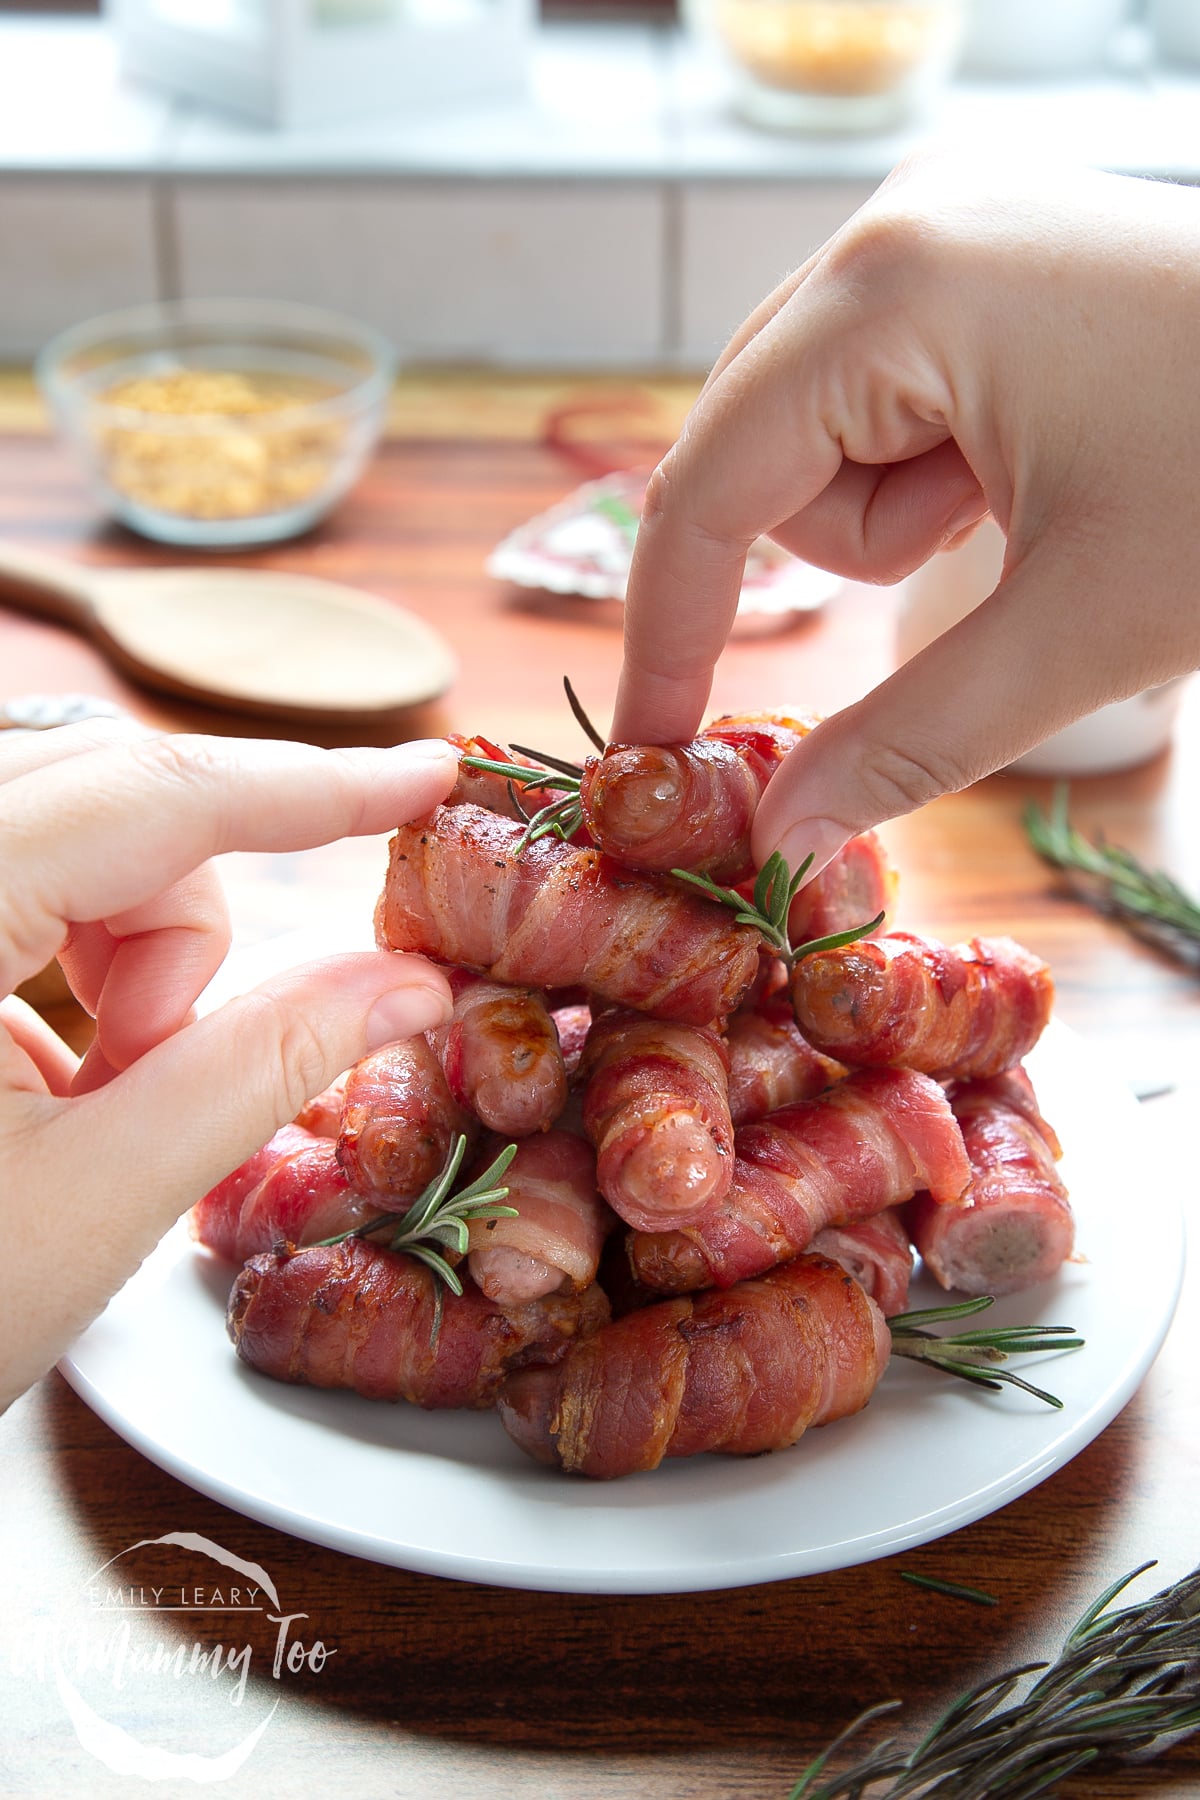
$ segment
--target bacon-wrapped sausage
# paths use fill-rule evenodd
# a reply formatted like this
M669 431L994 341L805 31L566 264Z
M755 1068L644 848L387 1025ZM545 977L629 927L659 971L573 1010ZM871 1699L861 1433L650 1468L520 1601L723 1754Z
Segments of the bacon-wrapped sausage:
M341 1117L349 1071L345 1071L331 1084L307 1102L296 1116L295 1123L319 1137L336 1138L341 1128Z
M579 1330L593 1329L607 1317L607 1305L597 1288L506 1308L493 1303L468 1284L461 1297L442 1291L440 1322L435 1330L437 1278L418 1260L352 1239L337 1245L253 1257L234 1282L227 1314L228 1332L243 1360L275 1379L325 1388L349 1388L370 1399L405 1400L425 1408L488 1408L505 1373L528 1362L552 1363Z
M504 1176L509 1205L516 1209L517 1217L472 1221L469 1227L469 1269L474 1282L488 1298L504 1305L538 1298L566 1285L578 1293L595 1281L603 1244L616 1219L597 1191L595 1157L583 1138L566 1131L554 1129L522 1141ZM480 1153L486 1159L497 1145Z
M629 868L662 873L677 867L708 874L721 883L740 882L753 872L749 833L755 810L772 773L784 756L818 721L818 717L765 714L723 718L706 727L695 741L673 746L614 745L585 762L580 795L585 825L595 845Z
M556 1007L551 1014L558 1037L565 1070L569 1081L573 1080L577 1072L592 1020L591 1008L586 1002Z
M439 807L426 823L402 826L391 842L389 871L375 922L380 947L418 951L521 987L556 988L580 985L604 999L670 1019L703 1026L734 1010L757 970L759 937L752 928L733 923L726 909L673 883L622 871L593 849L576 849L546 837L513 854L523 830L476 806Z
M909 1231L923 1261L943 1287L972 1295L1006 1296L1051 1278L1074 1249L1074 1224L1067 1191L1054 1165L1056 1138L1037 1112L1027 1080L1028 1097L1014 1090L1013 1070L996 1080L967 1084L955 1092L951 1103L960 1124L971 1169L971 1182L960 1202L942 1206L927 1195L918 1195L905 1210ZM1014 1106L1014 1097L1027 1103Z
M191 1236L227 1261L244 1260L237 1255L238 1228L242 1207L280 1160L310 1147L315 1142L313 1133L297 1123L289 1123L276 1132L267 1142L194 1204L188 1216Z
M799 1028L815 1047L853 1066L891 1066L917 1069L944 1078L973 1079L994 1075L1015 1064L1033 1047L1049 1019L1054 988L1047 964L1009 938L978 939L953 947L907 933L895 933L800 958L792 973L792 999Z
M584 1085L583 1125L597 1155L597 1181L607 1201L626 1223L648 1230L667 1229L708 1214L727 1193L733 1174L733 1127L729 1112L727 1052L719 1035L709 1028L665 1023L620 1007L598 1015L589 1034L579 1071Z
M1002 1102L1023 1116L1035 1129L1056 1161L1062 1157L1062 1147L1053 1127L1042 1113L1031 1079L1023 1066L1018 1064L981 1082L950 1088L952 1100L960 1094L972 1093Z
M883 913L889 913L894 903L898 880L877 833L869 830L851 839L819 874L797 892L789 913L789 934L792 944L799 944L859 927Z
M482 1124L505 1137L522 1137L547 1128L562 1111L567 1099L567 1077L556 1031L541 994L531 989L509 987L463 970L453 970L449 977L454 1000L453 1016L447 1025L428 1034L454 1099L474 1112Z
M436 1055L424 1037L418 1036L380 1049L356 1064L347 1077L336 1155L353 1189L395 1196L415 1196L443 1167L456 1134L474 1135L477 1128L470 1116L452 1097Z
M907 1308L913 1257L909 1235L899 1209L889 1208L872 1217L849 1225L827 1228L816 1235L809 1247L810 1253L822 1255L837 1263L861 1285L888 1319L902 1312Z
M497 1402L502 1422L512 1438L537 1461L602 1480L656 1467L664 1459L710 1451L749 1456L793 1445L807 1429L862 1410L889 1361L890 1339L882 1315L863 1289L833 1262L807 1256L728 1291L663 1302L632 1312L573 1345L554 1368L529 1368L504 1380Z
M458 777L446 804L475 804L506 818L520 821L562 796L558 790L530 786L520 789L515 800L513 786L504 776L491 772L463 767L460 762ZM482 737L450 733L447 740L460 756L535 768L540 767L526 756Z
M756 1007L742 1007L730 1020L725 1034L729 1060L729 1107L734 1126L749 1123L796 1101L811 1099L845 1075L845 1068L809 1046L796 1024L787 993L760 1001Z
M960 1132L942 1088L929 1078L910 1070L871 1070L852 1075L816 1099L796 1104L736 1131L734 1184L722 1205L699 1223L668 1232L630 1234L628 1248L633 1275L642 1285L667 1293L689 1292L710 1284L726 1287L795 1256L826 1226L851 1224L901 1203L925 1187L950 1202L965 1190L970 1174Z
M386 1211L386 1195L355 1193L337 1160L333 1139L305 1135L309 1141L281 1153L236 1208L228 1207L223 1218L214 1210L193 1212L193 1234L221 1255L240 1264L249 1257L282 1244L306 1246L352 1228Z

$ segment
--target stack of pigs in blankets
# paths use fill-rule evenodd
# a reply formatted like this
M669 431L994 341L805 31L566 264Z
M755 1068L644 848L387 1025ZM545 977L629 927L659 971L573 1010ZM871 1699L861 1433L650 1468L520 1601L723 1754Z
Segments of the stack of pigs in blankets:
M605 1479L704 1451L751 1455L793 1444L806 1429L863 1409L893 1353L887 1318L905 1311L914 1248L941 1286L967 1296L1009 1294L1046 1280L1073 1251L1073 1225L1055 1140L1021 1064L1048 1022L1054 989L1045 963L1006 937L952 946L889 928L895 881L875 834L863 834L790 900L781 955L754 925L750 821L770 775L817 718L769 713L720 718L682 747L613 746L585 762L574 784L501 773L530 758L479 739L452 739L464 760L449 803L395 833L375 925L380 947L422 953L447 968L455 1000L448 1026L368 1055L194 1207L191 1228L203 1246L240 1267L228 1306L228 1332L250 1366L279 1379L429 1407L495 1408L514 1442L545 1465ZM389 1228L440 1173L465 1138L465 1178L516 1145L504 1175L506 1214L471 1217L454 1293L427 1259L388 1246ZM810 942L849 935L876 921L867 935L809 952ZM531 831L529 820L557 807L556 830ZM563 788L574 786L575 814L564 828Z

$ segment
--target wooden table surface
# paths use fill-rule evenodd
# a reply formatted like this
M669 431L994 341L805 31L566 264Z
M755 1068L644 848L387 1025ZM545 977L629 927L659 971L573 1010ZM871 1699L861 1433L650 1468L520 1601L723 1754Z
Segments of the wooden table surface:
M99 1566L139 1541L195 1531L268 1571L305 1636L335 1649L324 1666L272 1681L267 1648L254 1658L245 1715L280 1704L250 1759L221 1785L230 1796L305 1796L330 1785L360 1797L543 1796L553 1800L784 1800L803 1765L860 1707L895 1696L907 1702L903 1730L914 1732L969 1683L1054 1651L1075 1616L1110 1580L1155 1557L1143 1595L1199 1562L1194 1510L1200 1455L1196 1301L1186 1295L1163 1353L1127 1409L1065 1469L999 1512L934 1544L848 1571L737 1590L662 1598L529 1593L448 1581L350 1559L271 1530L190 1491L117 1437L53 1374L0 1420L0 1538L5 1586L0 1628L0 1794L106 1799L144 1785L81 1747L43 1650L47 1628ZM510 591L482 572L487 552L509 528L569 490L594 458L649 459L682 417L690 385L443 378L400 388L390 436L359 489L320 532L246 560L345 580L402 602L434 621L462 657L461 679L442 702L396 724L397 737L463 728L578 755L580 740L559 695L565 673L604 725L621 656L618 608ZM1141 1091L1200 1083L1200 983L1072 900L1023 844L1020 809L1049 785L1001 775L887 829L902 876L902 922L947 936L1009 931L1053 963L1062 1019L1103 1049L1117 1075ZM780 630L740 629L718 670L713 705L726 709L795 700L830 711L854 698L890 668L896 594L861 588ZM96 562L184 561L100 523L74 466L45 430L28 390L15 380L0 395L0 536ZM1075 784L1073 815L1199 887L1200 695L1192 691L1173 752L1139 771ZM373 839L285 858L229 857L224 870L239 943L325 920L368 916L382 875L383 842ZM0 613L0 701L27 692L77 690L116 697L145 719L171 729L254 730L236 719L171 705L123 684L87 645L56 628ZM120 1723L141 1742L209 1753L190 1685L129 1679ZM1071 1800L1200 1794L1200 1741L1154 1766L1065 1784ZM1154 1167L1191 1202L1196 1181L1185 1135L1200 1084L1191 1099L1146 1102ZM988 1590L999 1602L989 1610L913 1588L901 1568ZM583 461L545 441L547 412L568 405ZM159 1637L190 1644L193 1621L163 1613ZM194 1783L173 1778L154 1784L164 1794L194 1792Z

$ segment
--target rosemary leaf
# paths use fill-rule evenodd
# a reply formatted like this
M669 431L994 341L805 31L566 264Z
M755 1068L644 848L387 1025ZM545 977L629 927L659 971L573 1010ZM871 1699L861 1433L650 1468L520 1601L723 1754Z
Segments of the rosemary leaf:
M563 676L563 684L568 703L574 717L586 736L601 756L605 754L608 745L596 728L578 698L568 677Z
M791 1792L790 1800L867 1800L953 1800L986 1795L988 1800L1028 1800L1055 1794L1065 1778L1093 1765L1097 1771L1089 1787L1100 1800L1104 1765L1149 1761L1200 1729L1200 1569L1145 1602L1110 1611L1113 1600L1152 1565L1148 1563L1115 1583L1090 1605L1066 1638L1055 1662L1011 1669L956 1700L908 1755L900 1754L891 1738L838 1776L822 1780L837 1750L898 1703L874 1707L852 1722L808 1768Z
M1009 1369L1000 1367L1011 1355L1048 1353L1083 1347L1084 1340L1074 1335L1071 1327L1038 1325L1002 1326L941 1336L928 1330L929 1323L965 1317L991 1306L992 1297L982 1296L966 1302L894 1316L888 1320L894 1354L928 1364L942 1372L997 1391L1004 1385L1016 1387L1055 1409L1062 1409L1062 1400Z
M878 928L886 916L882 911L871 921L839 933L793 945L787 928L791 905L812 864L811 853L791 875L781 854L775 851L757 872L752 900L736 890L720 886L708 876L678 868L670 870L672 876L694 887L707 897L734 910L736 923L754 926L773 951L790 967L801 958L821 950L837 948L856 941Z
M975 1604L991 1607L999 1604L997 1597L982 1590L909 1571L899 1571L901 1578L916 1586L948 1597L967 1600Z
M1090 842L1069 822L1067 785L1057 785L1048 813L1031 803L1024 812L1025 831L1033 848L1045 861L1065 872L1078 897L1169 954L1194 964L1200 962L1200 906L1179 884L1163 872L1147 869L1130 851L1099 839Z
M466 1152L467 1138L461 1133L455 1138L443 1167L403 1214L385 1213L319 1242L326 1248L354 1237L365 1238L385 1228L388 1232L387 1248L409 1254L422 1262L457 1296L464 1291L458 1275L437 1246L464 1255L468 1248L468 1223L475 1218L517 1217L517 1209L502 1203L510 1191L499 1182L516 1154L518 1145L508 1144L484 1171L458 1192L452 1191ZM440 1327L442 1299L440 1289L436 1297L434 1340Z

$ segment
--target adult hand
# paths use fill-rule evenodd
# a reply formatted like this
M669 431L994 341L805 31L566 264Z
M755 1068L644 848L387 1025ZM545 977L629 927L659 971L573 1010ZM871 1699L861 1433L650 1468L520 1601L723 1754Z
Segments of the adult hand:
M648 491L626 601L626 658L612 732L615 741L675 742L692 737L701 720L715 663L732 625L747 546L764 532L809 561L854 579L891 584L964 535L990 510L1008 537L1003 579L990 599L858 703L824 722L780 767L755 818L754 851L760 863L777 847L793 866L813 850L815 874L849 836L992 772L1079 716L1200 665L1200 607L1196 602L1195 496L1200 475L1200 359L1194 354L1200 307L1200 196L1178 187L1081 171L999 172L954 154L905 163L831 241L766 300L732 339Z
M229 947L225 908L208 858L226 850L293 851L352 835L381 832L431 809L452 787L458 763L445 742L328 752L297 744L151 735L106 721L41 734L0 736L0 996L59 956L75 992L97 1019L96 1045L81 1065L32 1011L15 998L0 999L0 1207L8 1275L0 1341L0 1406L44 1371L127 1278L179 1214L297 1112L302 1103L371 1049L443 1022L450 1009L443 975L420 958L389 953L338 956L280 976L196 1022L191 1008Z

